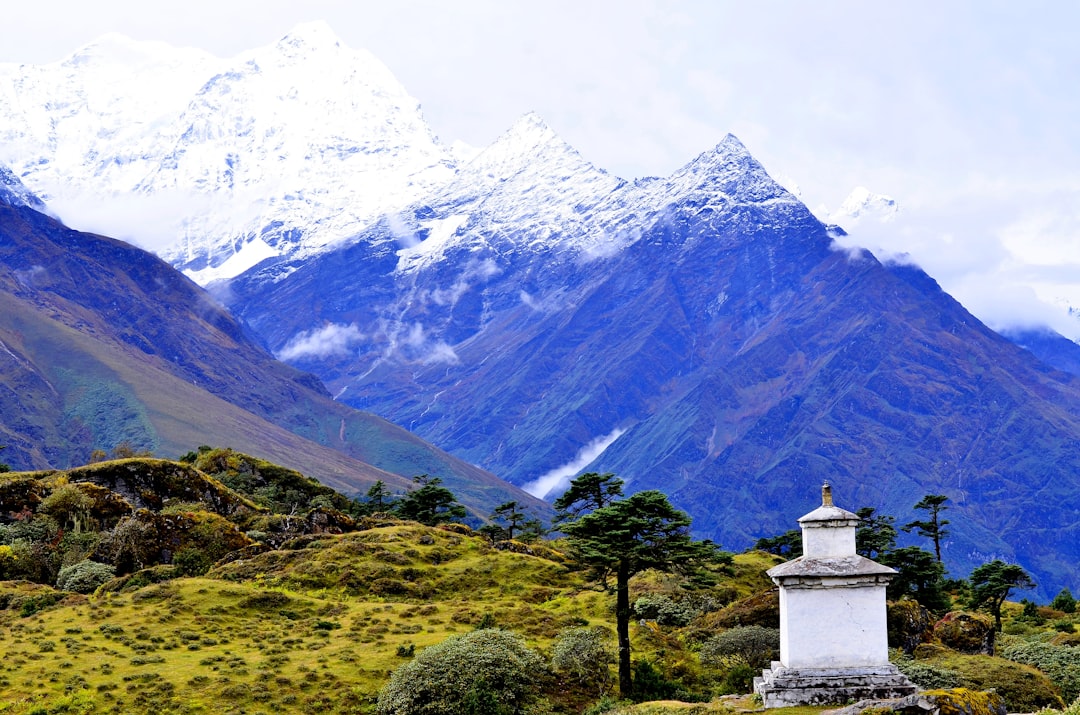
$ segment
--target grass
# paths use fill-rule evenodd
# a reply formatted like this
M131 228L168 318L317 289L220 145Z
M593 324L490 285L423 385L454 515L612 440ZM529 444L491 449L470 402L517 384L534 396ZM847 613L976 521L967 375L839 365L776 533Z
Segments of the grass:
M126 591L120 579L89 597L60 594L45 586L8 582L0 585L0 636L8 649L0 670L0 713L92 712L96 713L369 713L390 671L424 648L483 624L506 627L523 635L529 645L547 657L559 631L580 625L604 625L614 632L614 597L595 588L550 544L534 545L531 554L495 549L479 536L393 521L362 532L302 537L287 548L217 567L203 578L181 578ZM679 636L634 623L634 656L658 661L694 660ZM748 573L759 567L760 555L739 556L716 592L737 597L757 582ZM634 585L642 592L674 587L655 574ZM39 610L22 608L28 598L46 604Z
M609 620L609 597L583 588L582 577L552 559L489 549L482 539L409 524L313 540L300 550L274 552L211 572L210 578L184 578L127 592L103 592L91 597L73 597L24 618L17 609L0 610L0 635L8 649L0 673L0 713L47 712L75 694L94 705L93 713L206 712L239 713L368 712L389 672L406 660L403 656L475 627L486 617L523 633L534 647L544 651L563 627ZM377 593L361 576L366 573L425 590L421 599L408 592ZM51 590L46 587L9 583L4 586L24 598Z

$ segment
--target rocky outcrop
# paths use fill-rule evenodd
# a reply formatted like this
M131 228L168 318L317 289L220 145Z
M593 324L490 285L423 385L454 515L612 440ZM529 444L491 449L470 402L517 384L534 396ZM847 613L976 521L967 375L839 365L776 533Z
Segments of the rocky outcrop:
M895 713L899 715L1006 715L1007 709L1002 697L992 692L976 691L963 688L945 690L932 690L896 699L867 699L840 709L824 711L821 715L860 715L871 712L880 715L884 713Z

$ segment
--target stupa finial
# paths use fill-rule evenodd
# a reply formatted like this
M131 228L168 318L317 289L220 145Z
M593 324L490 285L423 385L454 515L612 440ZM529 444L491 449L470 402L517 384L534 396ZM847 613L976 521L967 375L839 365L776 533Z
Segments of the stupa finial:
M827 480L823 483L822 490L822 506L829 507L834 506L833 502L831 485L830 485Z

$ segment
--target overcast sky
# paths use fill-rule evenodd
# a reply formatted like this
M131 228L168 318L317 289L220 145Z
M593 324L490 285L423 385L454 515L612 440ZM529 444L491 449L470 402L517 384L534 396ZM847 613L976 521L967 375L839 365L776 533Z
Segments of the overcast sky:
M525 112L536 111L589 161L624 178L668 174L733 132L772 173L822 216L858 186L893 196L903 209L893 223L849 222L850 240L873 248L880 256L906 251L978 316L997 327L1036 320L1080 339L1080 321L1049 305L1066 301L1080 308L1080 161L1080 2L765 2L606 0L515 2L511 0L305 0L39 0L5 7L0 25L0 62L55 62L105 32L202 48L225 57L274 42L300 22L325 19L348 46L367 49L381 59L420 103L432 128L443 140L486 146Z

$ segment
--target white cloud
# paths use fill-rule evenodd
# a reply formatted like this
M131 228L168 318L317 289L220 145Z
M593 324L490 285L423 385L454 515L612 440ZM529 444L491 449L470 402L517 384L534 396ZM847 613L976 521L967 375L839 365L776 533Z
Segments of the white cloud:
M406 249L415 247L421 242L420 238L412 228L403 218L396 214L388 214L386 218L388 226L392 234L402 248Z
M544 498L548 495L562 490L575 475L596 459L627 430L618 428L606 435L598 437L586 444L570 462L551 470L523 486L525 491L539 498Z
M394 356L408 360L414 360L424 364L459 364L459 357L451 346L443 340L432 340L422 324L414 321L407 329L400 323L393 324L386 333L388 338L388 346L383 356L388 358Z
M471 260L450 288L431 291L430 296L433 302L438 305L454 305L467 290L471 287L474 282L482 282L498 274L500 270L496 262L490 258L479 261Z
M26 287L32 287L38 277L46 274L46 269L40 265L35 265L30 268L25 270L19 269L15 270L14 274L19 283Z
M1066 311L1080 295L1080 254L1068 213L1055 211L1053 206L1030 205L1022 210L1015 198L1000 197L995 201L989 192L980 197L961 199L946 207L933 206L904 211L888 222L863 219L848 222L849 235L835 238L835 245L855 256L860 248L867 248L882 262L913 263L924 270L976 317L995 330L1042 326L1051 328L1072 339L1080 339L1080 323ZM1009 221L1012 215L1026 216L1023 220Z
M451 346L443 341L438 341L432 345L421 359L422 364L456 364L460 362L458 356Z
M277 354L278 359L285 361L307 358L322 358L347 354L352 346L364 340L364 336L355 324L342 324L332 323L323 327L300 333L292 338Z

